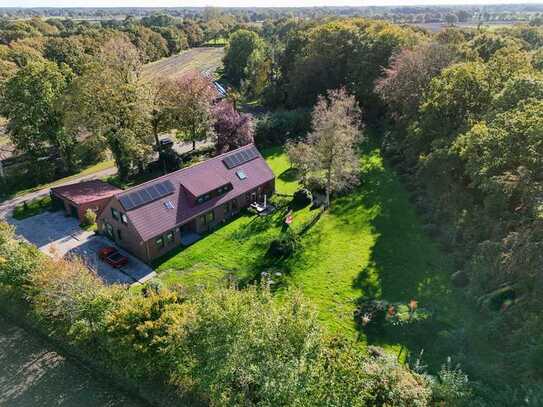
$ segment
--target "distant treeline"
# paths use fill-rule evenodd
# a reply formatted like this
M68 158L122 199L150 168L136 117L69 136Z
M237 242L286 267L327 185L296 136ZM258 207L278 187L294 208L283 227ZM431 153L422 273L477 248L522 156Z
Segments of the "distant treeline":
M50 17L94 20L121 19L127 17L143 17L158 13L162 13L175 17L206 20L218 13L233 16L245 22L255 22L271 19L290 17L305 18L318 18L330 16L343 16L347 17L360 16L391 20L397 22L447 22L446 16L452 14L457 16L460 21L472 20L493 21L530 20L543 12L543 4L508 4L496 5L467 5L380 7L375 6L357 7L340 6L336 7L295 7L291 8L239 7L218 8L214 7L173 7L169 8L151 7L73 8L57 8L53 7L31 8L0 8L0 17L13 18Z

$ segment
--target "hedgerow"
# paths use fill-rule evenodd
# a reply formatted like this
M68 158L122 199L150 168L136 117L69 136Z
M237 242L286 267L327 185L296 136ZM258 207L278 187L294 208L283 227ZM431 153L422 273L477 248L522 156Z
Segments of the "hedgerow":
M297 293L288 293L278 302L265 287L255 286L242 290L231 287L191 291L180 287L169 289L150 287L142 291L129 290L117 285L107 286L79 260L55 260L41 254L32 246L16 241L11 227L0 222L0 284L4 293L8 292L28 305L30 314L40 321L48 332L53 332L91 357L98 354L112 369L136 381L153 380L171 389L172 394L195 394L203 404L215 405L304 406L326 405L349 406L381 405L424 406L430 404L431 392L428 377L412 371L384 353L365 354L351 341L327 336L321 328L312 307Z

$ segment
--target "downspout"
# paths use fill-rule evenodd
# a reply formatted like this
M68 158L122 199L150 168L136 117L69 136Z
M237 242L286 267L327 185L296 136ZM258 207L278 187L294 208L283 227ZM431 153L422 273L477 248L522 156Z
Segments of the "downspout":
M149 252L148 241L145 241L144 244L145 244L146 254L147 261L150 262L150 257Z

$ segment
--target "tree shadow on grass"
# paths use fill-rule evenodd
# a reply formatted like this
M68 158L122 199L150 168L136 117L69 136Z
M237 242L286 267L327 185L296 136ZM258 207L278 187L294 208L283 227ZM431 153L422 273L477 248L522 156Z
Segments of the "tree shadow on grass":
M298 180L299 178L299 171L295 168L289 168L281 173L278 177L280 179L285 182L294 182Z
M451 295L448 283L452 263L423 232L417 215L409 203L407 193L393 172L384 165L370 167L363 175L364 183L361 198L365 207L375 209L374 216L371 222L376 238L367 266L363 268L353 281L353 287L360 290L359 304L373 299L397 303L406 303L413 299L417 301L419 306L431 312L433 317L421 324L417 323L406 328L363 327L356 321L360 336L365 336L369 344L382 345L388 343L396 343L407 347L413 353L434 348L438 333L447 327L447 322L440 318L440 310L446 307ZM349 204L338 208L338 213L349 210ZM435 355L430 355L430 359L435 359ZM444 363L442 358L438 363ZM360 204L353 201L353 205Z

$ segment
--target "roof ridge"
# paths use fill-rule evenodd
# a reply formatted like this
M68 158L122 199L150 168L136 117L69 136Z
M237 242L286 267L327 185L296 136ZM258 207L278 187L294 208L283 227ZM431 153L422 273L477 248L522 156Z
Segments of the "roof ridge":
M119 197L135 189L150 183L158 181L167 177L169 177L187 170L192 169L200 165L202 165L209 161L216 160L224 156L235 152L248 147L253 146L256 148L260 156L260 153L253 142L235 149L218 155L210 158L201 162L195 164L175 171L142 183L129 188L118 193L115 196Z

